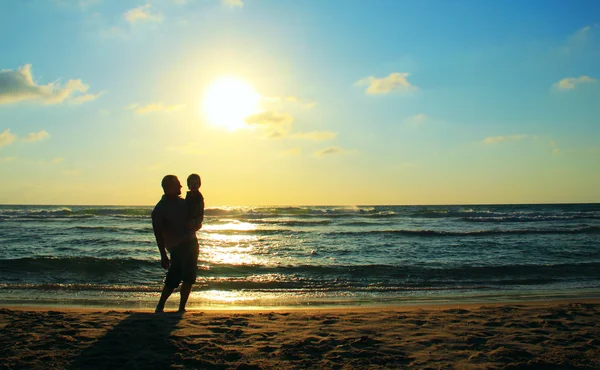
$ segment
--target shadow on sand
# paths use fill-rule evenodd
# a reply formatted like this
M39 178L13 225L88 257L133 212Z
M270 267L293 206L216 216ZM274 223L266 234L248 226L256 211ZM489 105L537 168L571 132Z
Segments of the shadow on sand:
M152 313L132 313L121 321L96 342L76 356L69 368L74 369L110 369L114 368L133 369L158 369L169 368L173 361L173 356L177 351L176 343L172 337L172 333L181 319L181 315L174 313L156 315Z

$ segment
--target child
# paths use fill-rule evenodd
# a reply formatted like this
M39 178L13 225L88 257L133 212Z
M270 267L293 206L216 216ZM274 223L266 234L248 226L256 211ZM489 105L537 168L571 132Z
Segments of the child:
M201 185L201 177L197 174L190 174L187 179L188 191L185 199L187 204L187 227L191 230L195 231L201 229L204 215L204 200L203 196L200 192L199 189Z

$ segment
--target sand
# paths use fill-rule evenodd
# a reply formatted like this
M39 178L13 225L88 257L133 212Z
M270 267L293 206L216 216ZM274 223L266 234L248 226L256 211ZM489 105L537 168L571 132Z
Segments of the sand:
M174 313L154 314L150 312L77 309L26 308L0 308L0 369L107 369L116 368L139 369L378 369L412 368L505 369L600 369L600 300L575 301L456 305L416 307L387 307L324 309L304 309L281 311L194 311L179 315Z

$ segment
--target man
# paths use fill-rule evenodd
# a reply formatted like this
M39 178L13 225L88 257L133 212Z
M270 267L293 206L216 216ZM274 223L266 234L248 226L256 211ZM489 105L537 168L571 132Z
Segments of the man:
M152 212L152 224L157 243L161 256L161 266L168 270L161 296L155 310L156 313L163 312L165 303L175 289L181 282L179 312L183 313L193 285L196 278L199 247L195 232L186 228L187 214L186 201L180 197L182 187L177 177L173 175L167 175L163 179L161 184L164 192L162 198L157 204ZM170 254L171 258L167 255L167 250Z

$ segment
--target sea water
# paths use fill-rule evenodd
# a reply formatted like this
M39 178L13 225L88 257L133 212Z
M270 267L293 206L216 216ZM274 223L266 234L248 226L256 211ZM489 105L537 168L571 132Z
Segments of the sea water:
M373 206L216 207L207 209L203 227L197 234L200 246L197 283L187 305L191 308L282 307L336 305L417 304L442 302L489 301L583 297L600 297L600 204L559 204L549 205ZM133 207L113 206L54 206L0 205L0 302L5 305L85 305L111 307L151 308L157 301L165 277L151 224L152 206ZM170 304L177 304L176 293Z

